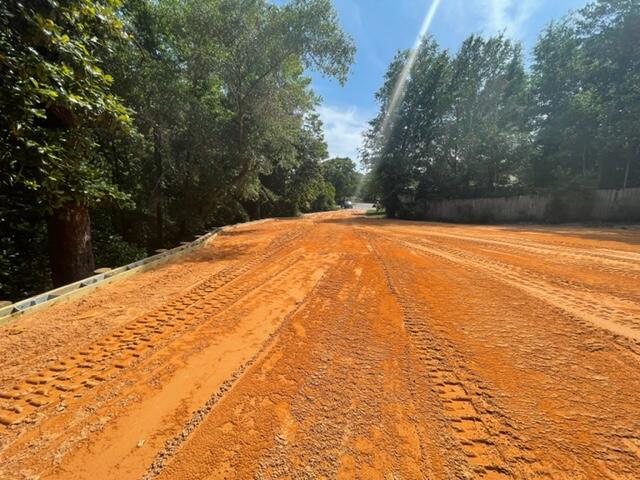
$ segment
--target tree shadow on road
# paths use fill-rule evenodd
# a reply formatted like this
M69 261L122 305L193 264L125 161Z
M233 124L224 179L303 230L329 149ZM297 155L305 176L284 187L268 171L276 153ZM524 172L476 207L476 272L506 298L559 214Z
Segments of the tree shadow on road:
M499 225L495 227L511 232L548 234L579 238L585 240L618 242L633 245L640 245L640 225L545 225L541 224L529 225Z
M247 255L250 250L251 245L246 244L232 245L220 245L210 244L191 253L182 260L180 258L179 261L183 261L191 263L206 263L220 261L231 261L236 260Z
M633 245L640 245L640 225L580 225L574 224L568 225L534 224L471 224L393 219L360 215L354 215L350 217L319 219L317 223L324 223L342 225L357 225L394 226L398 227L407 226L428 228L435 227L453 231L463 229L486 229L524 234L528 233L558 235L579 238L585 240L618 242Z
M225 237L232 237L246 235L250 235L250 234L258 232L258 230L256 229L243 229L239 230L225 230L219 233L218 236Z

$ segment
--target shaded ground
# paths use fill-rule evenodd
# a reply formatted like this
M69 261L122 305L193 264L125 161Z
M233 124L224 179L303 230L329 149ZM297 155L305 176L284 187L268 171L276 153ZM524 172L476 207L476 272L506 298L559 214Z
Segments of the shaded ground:
M0 329L0 478L127 479L314 478L629 478L640 478L640 229L623 229L469 226L387 221L345 211L243 226L218 237L196 253L152 271L104 286L91 294L24 316Z

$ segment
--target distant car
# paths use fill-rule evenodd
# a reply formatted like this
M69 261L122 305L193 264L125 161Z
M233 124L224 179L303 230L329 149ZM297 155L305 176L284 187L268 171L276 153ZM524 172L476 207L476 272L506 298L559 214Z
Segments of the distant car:
M353 207L353 205L351 201L349 200L345 200L342 204L343 208L348 209L354 208Z

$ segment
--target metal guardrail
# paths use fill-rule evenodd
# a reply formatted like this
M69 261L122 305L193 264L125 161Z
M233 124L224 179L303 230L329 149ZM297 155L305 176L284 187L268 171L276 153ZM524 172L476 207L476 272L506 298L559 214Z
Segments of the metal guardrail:
M177 247L117 268L97 274L67 285L43 293L0 308L0 324L5 322L10 318L25 311L48 302L59 300L72 294L83 288L96 285L107 280L110 280L126 272L131 272L138 269L165 261L169 260L177 255L191 250L217 235L223 228L217 228L199 237L195 241L184 243Z

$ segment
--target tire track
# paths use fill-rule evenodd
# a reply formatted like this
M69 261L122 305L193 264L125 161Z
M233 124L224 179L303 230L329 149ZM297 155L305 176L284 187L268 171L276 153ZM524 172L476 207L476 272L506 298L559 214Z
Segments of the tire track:
M568 282L564 282L562 287L540 278L540 274L517 266L490 259L448 246L429 242L428 246L422 241L400 241L409 248L428 255L435 255L467 268L478 269L511 286L561 309L589 325L594 325L617 335L630 339L640 345L640 309L637 304L602 292L593 291L583 286L573 286Z
M248 374L252 371L251 367L258 362L263 365L268 354L279 340L283 330L288 329L294 318L315 314L319 311L317 304L327 302L332 303L345 287L347 276L345 272L349 271L352 262L347 258L343 258L327 270L322 277L299 304L300 305L286 316L276 330L261 347L260 351L238 369L230 379L207 402L191 419L180 434L166 442L165 448L160 451L143 476L140 480L149 480L158 476L172 478L171 469L165 470L173 458L179 451L179 446L185 442L198 425L207 420L207 416L222 399L225 394L229 395L229 390L240 381L244 374ZM177 458L178 462L183 459Z
M380 282L381 274L369 253L355 254L350 251L342 253L339 265L331 270L299 312L295 314L273 349L255 365L201 425L196 433L161 474L161 478L248 478L261 479L284 478L370 478L376 472L389 478L436 478L424 448L431 432L424 433L430 422L417 420L415 400L410 394L409 358L404 356L406 337L400 335L400 322L389 324L388 320L380 318L380 297L395 306L395 301ZM346 240L354 251L366 252L364 241L353 242L349 236ZM195 463L192 459L201 457L204 461Z
M406 264L399 263L390 256L382 255L378 240L366 234L374 252L386 273L387 280L400 305L407 331L411 339L417 356L426 368L427 374L440 400L445 417L466 458L468 470L473 477L487 479L528 478L540 478L549 475L541 460L532 457L531 452L510 425L512 421L490 400L492 394L480 379L465 371L464 362L455 362L460 357L452 346L445 340L434 335L428 324L428 311L411 289L412 279Z
M0 393L0 416L12 426L0 427L0 478L134 478L180 480L199 478L271 479L276 478L401 478L512 479L637 478L640 450L637 396L640 386L638 344L606 327L626 328L635 335L639 293L636 283L638 245L616 247L617 240L635 242L635 236L607 237L601 242L548 233L549 240L520 231L503 238L501 229L456 226L449 228L356 218L349 211L320 215L254 231L257 237L229 239L229 249L245 253L213 276L214 264L193 267L205 281L191 286L159 307L123 320L127 322L94 341L75 341L62 360L46 363L46 352L19 368L34 374L19 377L16 387ZM623 248L637 249L627 258Z
M207 416L223 396L227 392L236 384L247 370L260 359L264 357L276 342L282 330L288 326L291 320L300 310L306 306L307 299L313 296L325 283L331 272L327 270L316 284L299 303L297 307L285 316L275 331L271 333L252 357L238 368L207 401L203 406L194 413L179 434L167 440L164 447L156 456L140 480L150 480L158 476L183 443L187 440L190 435Z
M604 259L588 254L579 254L568 252L572 248L547 248L530 245L524 241L522 247L516 243L482 237L473 237L435 232L422 233L418 236L395 232L389 237L402 241L423 244L429 246L451 246L451 242L445 241L450 239L476 246L471 248L481 249L486 246L486 250L490 255L500 254L523 258L523 251L531 255L530 260L534 261L541 257L548 259L549 264L543 266L548 267L551 263L557 268L566 267L567 263L579 267L590 274L613 276L617 279L623 278L633 281L640 280L640 260L636 260L631 254L624 261ZM530 272L551 281L576 288L594 290L595 284L560 279L552 272L548 275L543 271ZM617 292L616 296L636 303L640 300L640 296L636 292L626 290ZM608 291L607 286L600 286L603 290ZM430 240L423 237L430 237L434 240ZM600 281L606 282L606 277Z
M28 376L14 386L11 390L0 392L0 424L11 427L28 421L32 423L36 421L33 414L61 398L68 402L81 397L83 393L103 382L113 379L151 353L159 349L171 338L205 321L234 303L270 278L273 272L261 272L248 282L234 282L259 270L261 266L273 259L288 247L282 272L296 262L296 252L290 249L292 242L302 236L305 229L299 228L288 232L273 240L263 251L242 264L229 266L158 309L141 316L63 360L52 363L45 369Z
M493 238L429 231L421 231L420 235L441 238L446 238L484 244L503 246L516 252L525 251L540 255L551 255L583 261L586 266L596 265L606 267L612 264L618 267L610 271L620 273L639 272L633 274L631 278L639 278L640 268L640 254L633 252L622 252L603 248L591 249L577 247L569 242L548 241L544 243L518 238L517 242L511 242L507 240L497 240Z

